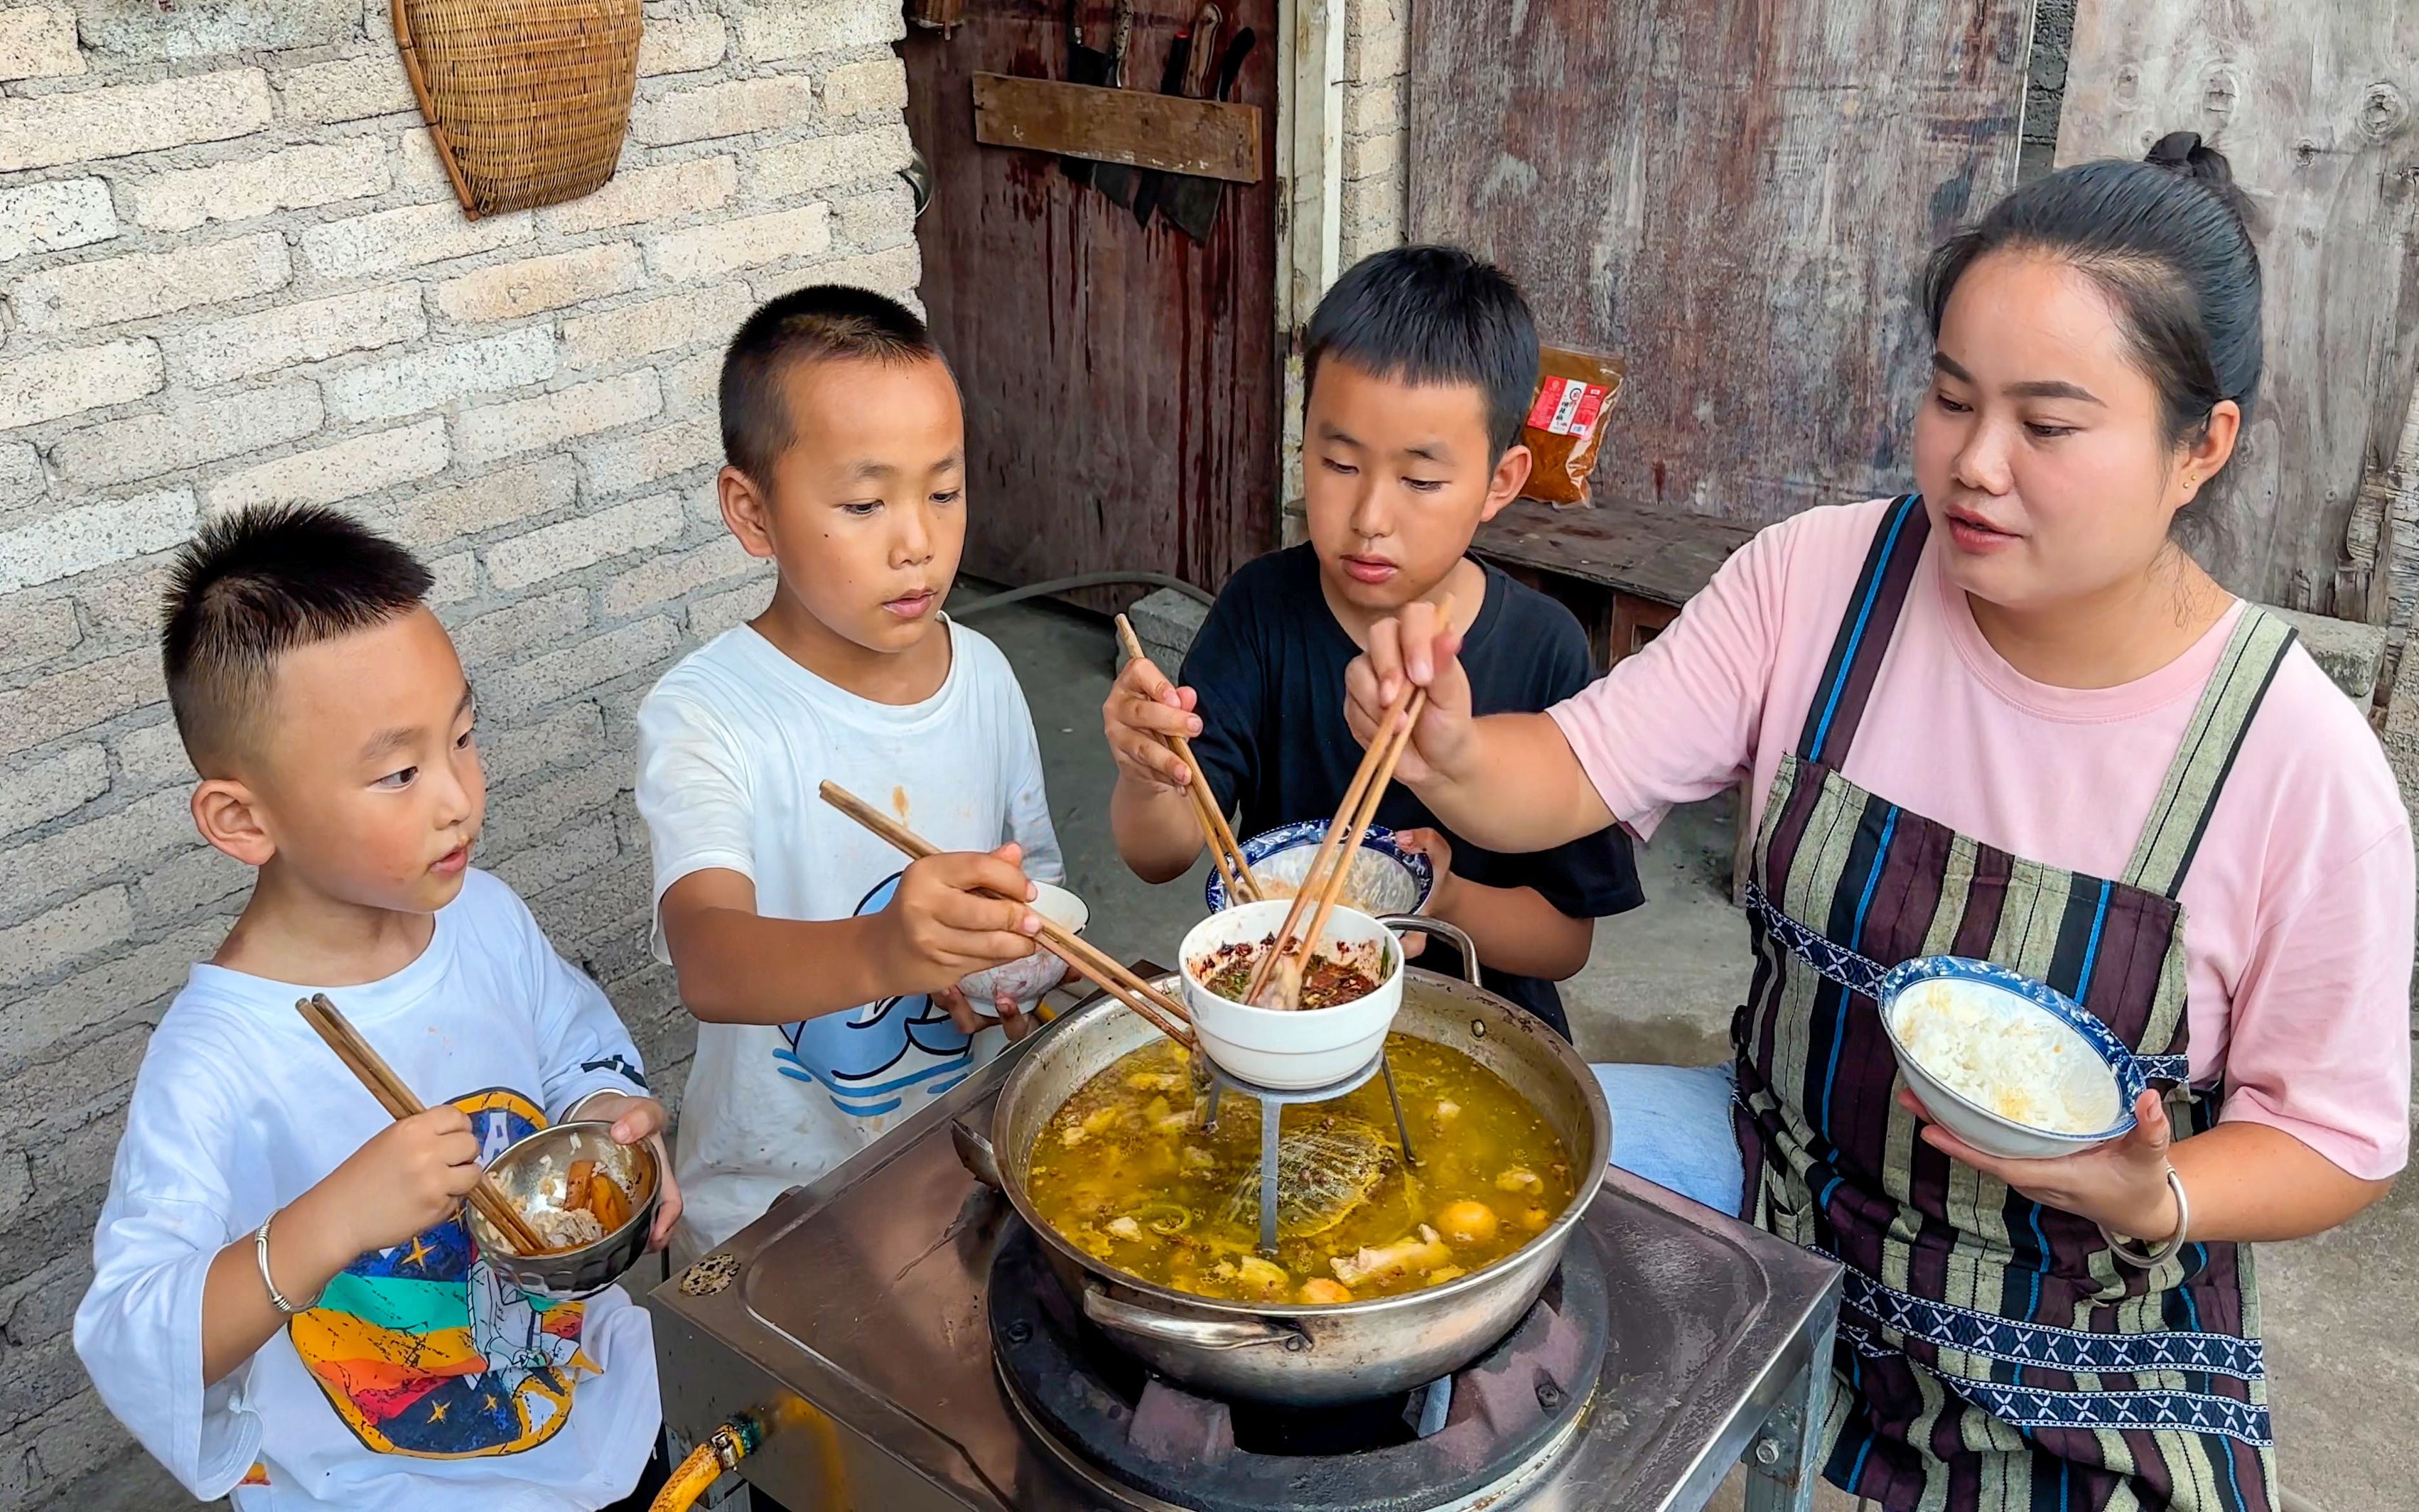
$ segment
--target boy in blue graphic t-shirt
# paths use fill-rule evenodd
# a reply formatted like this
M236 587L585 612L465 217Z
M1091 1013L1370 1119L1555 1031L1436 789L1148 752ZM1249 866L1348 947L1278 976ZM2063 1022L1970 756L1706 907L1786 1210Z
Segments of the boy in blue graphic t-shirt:
M640 706L637 800L653 841L655 951L676 967L683 999L701 1024L674 1156L687 1205L673 1252L682 1264L754 1221L783 1190L814 1179L955 1084L1029 1025L1012 1002L969 1006L953 986L969 973L1030 952L1037 918L1019 899L1062 875L1031 718L1013 673L996 646L942 615L965 532L963 420L955 380L920 322L896 302L862 290L823 285L782 295L746 321L726 355L719 399L728 462L717 481L723 520L748 553L776 563L778 579L764 612L701 647L667 674ZM913 864L817 795L827 779L891 813L946 853Z

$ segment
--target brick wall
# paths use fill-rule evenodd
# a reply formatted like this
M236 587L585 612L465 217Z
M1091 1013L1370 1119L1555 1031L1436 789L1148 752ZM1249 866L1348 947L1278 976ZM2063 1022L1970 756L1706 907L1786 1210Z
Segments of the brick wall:
M645 955L646 863L630 795L634 704L673 656L760 608L766 581L713 514L717 348L755 301L825 278L906 294L919 278L907 187L899 6L876 0L758 6L650 0L633 129L616 179L580 202L470 223L455 206L396 60L386 0L281 0L278 5L0 4L0 1505L100 1504L85 1472L141 1477L146 1468L87 1389L66 1335L131 1075L165 1000L239 904L247 873L197 842L184 807L192 778L167 720L152 636L164 554L215 511L266 500L337 501L393 531L424 554L480 696L491 814L480 859L525 893L560 947L603 981L675 1096L692 1041L667 978Z
M1343 180L1340 192L1340 264L1347 268L1370 254L1404 243L1407 234L1409 87L1408 68L1409 26L1411 0L1347 0L1344 10L1346 27L1342 163Z

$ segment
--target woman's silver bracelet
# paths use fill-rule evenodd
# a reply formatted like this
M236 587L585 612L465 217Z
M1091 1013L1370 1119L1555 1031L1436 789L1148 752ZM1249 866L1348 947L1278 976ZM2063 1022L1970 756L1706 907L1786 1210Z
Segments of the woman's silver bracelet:
M2164 1263L2174 1257L2186 1243L2191 1217L2188 1196L2178 1173L2170 1163L2165 1173L2166 1183L2176 1201L2178 1217L2172 1235L2154 1248L2145 1249L2112 1233L2105 1225L2099 1226L2102 1236L2118 1260L2136 1269L2148 1270Z
M289 1301L278 1288L271 1275L269 1253L270 1227L275 1215L273 1211L256 1229L254 1236L256 1257L259 1272L269 1297L274 1306L283 1314L290 1317L316 1307L324 1295L325 1288L307 1301L298 1304Z

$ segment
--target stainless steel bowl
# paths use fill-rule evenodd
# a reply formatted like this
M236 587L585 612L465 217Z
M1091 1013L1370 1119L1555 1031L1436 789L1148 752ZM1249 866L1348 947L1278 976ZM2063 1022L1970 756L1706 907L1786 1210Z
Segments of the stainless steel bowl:
M499 1275L525 1290L562 1300L575 1300L603 1289L632 1266L644 1252L661 1196L661 1176L653 1148L645 1143L623 1146L612 1139L608 1121L572 1121L540 1130L509 1146L486 1165L488 1174L523 1213L562 1208L571 1166L581 1160L594 1161L620 1184L632 1204L632 1216L619 1228L586 1246L536 1257L517 1255L474 1206L465 1205L465 1218L485 1259Z

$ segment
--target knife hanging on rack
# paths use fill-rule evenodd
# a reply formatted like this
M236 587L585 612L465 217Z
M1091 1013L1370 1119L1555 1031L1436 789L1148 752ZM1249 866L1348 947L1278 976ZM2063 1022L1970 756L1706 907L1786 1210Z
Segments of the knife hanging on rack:
M1110 74L1104 82L1110 88L1126 88L1133 18L1132 0L1117 0L1110 56ZM1102 162L1094 166L1093 184L1120 208L1132 208L1138 179L1138 171L1128 164Z
M1160 213L1197 242L1206 244L1213 230L1223 200L1224 184L1220 180L1194 176L1174 177L1161 197ZM1256 45L1256 32L1247 25L1237 32L1226 47L1219 63L1212 99L1224 100L1234 92L1245 60Z
M1160 93L1196 99L1203 97L1215 54L1222 17L1217 4L1204 3L1188 27L1179 31L1168 52ZM1169 176L1161 170L1144 170L1132 204L1137 224L1147 229L1169 182Z
M1106 83L1111 61L1109 53L1086 45L1083 20L1084 0L1067 0L1066 31L1068 45L1067 82L1096 86ZM1094 163L1089 160L1072 156L1061 156L1061 169L1071 182L1086 186L1094 182Z

